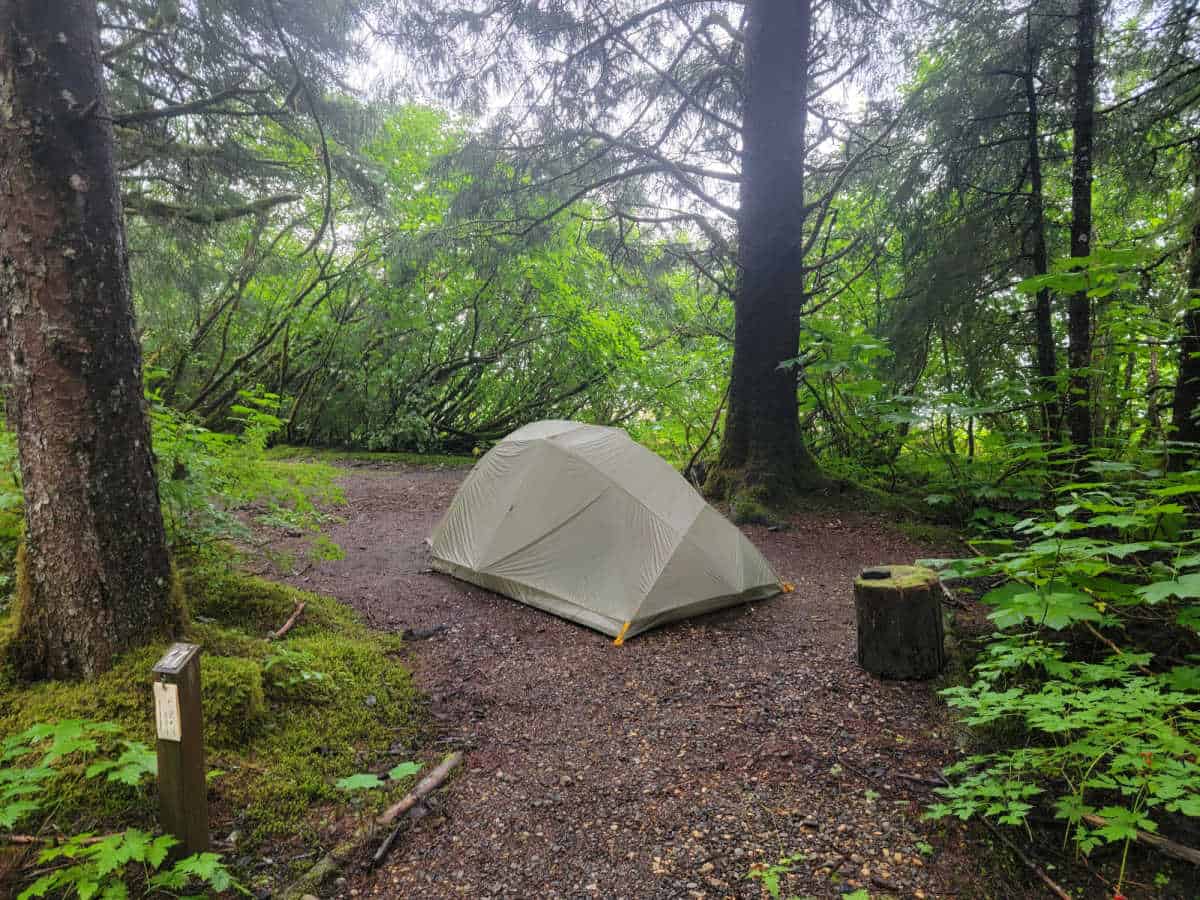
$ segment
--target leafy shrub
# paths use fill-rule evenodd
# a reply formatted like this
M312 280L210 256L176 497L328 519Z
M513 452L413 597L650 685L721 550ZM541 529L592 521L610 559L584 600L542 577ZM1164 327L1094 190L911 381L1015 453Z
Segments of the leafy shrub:
M236 884L217 853L201 853L192 855L164 868L169 850L179 842L169 835L154 836L136 828L96 838L89 834L75 835L40 852L37 858L39 865L69 860L72 864L50 869L19 894L17 900L50 896L63 897L77 896L82 900L97 897L113 900L129 896L129 878L134 877L148 896L161 896L161 892L177 892L200 885L219 892L237 888L244 894L250 894Z
M1200 554L1187 503L1200 496L1200 470L1174 474L1121 462L1099 461L1089 464L1087 478L1058 488L1061 502L1051 510L1015 523L1015 538L987 542L996 552L970 560L940 563L952 576L1002 578L1002 583L983 597L998 631L974 668L974 682L943 692L970 727L989 730L1005 747L966 759L947 771L955 780L929 812L935 817L993 817L1002 824L1021 825L1037 802L1047 799L1083 854L1102 844L1133 841L1139 829L1155 833L1171 814L1200 818L1200 664Z
M342 496L333 483L334 470L326 465L286 465L265 458L266 445L284 423L274 414L281 400L276 394L240 391L242 402L231 409L242 429L237 435L214 432L195 423L185 415L163 404L154 390L149 395L154 447L164 518L173 546L199 552L228 537L249 538L249 531L234 513L255 504L257 518L277 527L315 532L323 520L319 506L340 501Z
M22 824L52 815L60 808L62 796L70 791L63 782L92 782L100 780L138 789L156 770L156 754L142 742L122 739L120 727L111 722L71 719L37 723L0 743L0 830L11 831ZM130 877L150 891L180 891L198 882L220 892L235 885L217 853L196 854L163 869L169 849L178 843L172 836L155 836L134 827L99 838L84 832L47 846L37 854L38 865L55 864L18 895L19 900L48 896L121 898L128 896Z
M321 558L336 558L341 550L316 532L325 519L320 507L343 501L334 481L336 469L321 463L287 463L266 457L266 445L284 424L275 414L281 398L262 392L241 392L242 403L232 409L242 430L237 434L218 433L198 425L186 415L164 405L152 389L148 393L153 443L164 521L173 550L192 556L210 555L223 540L250 538L250 532L237 513L249 510L264 524L313 535L313 552ZM0 426L0 596L12 586L14 558L23 532L23 510L15 436ZM155 380L155 371L147 373L148 384Z

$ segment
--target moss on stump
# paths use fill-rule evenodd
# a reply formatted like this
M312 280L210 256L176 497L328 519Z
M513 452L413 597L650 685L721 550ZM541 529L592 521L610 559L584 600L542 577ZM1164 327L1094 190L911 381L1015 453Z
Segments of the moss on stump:
M854 591L858 638L858 662L864 669L880 677L892 679L928 679L940 673L945 664L944 635L939 578L932 570L914 566L897 565L867 568L854 582Z

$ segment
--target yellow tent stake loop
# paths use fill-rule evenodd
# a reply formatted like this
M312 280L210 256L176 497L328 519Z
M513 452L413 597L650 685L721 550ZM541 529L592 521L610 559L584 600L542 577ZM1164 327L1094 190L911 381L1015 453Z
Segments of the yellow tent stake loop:
M619 633L613 642L614 646L623 646L625 635L631 625L631 621L626 621L623 625Z
M780 586L782 593L790 593L795 591L795 585L790 582L782 582Z

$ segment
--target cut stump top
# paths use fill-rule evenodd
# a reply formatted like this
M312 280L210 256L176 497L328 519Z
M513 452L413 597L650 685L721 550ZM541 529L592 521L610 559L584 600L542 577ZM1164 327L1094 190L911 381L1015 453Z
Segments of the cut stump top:
M919 588L931 588L938 583L939 577L935 571L924 567L907 565L873 566L863 570L855 581L855 589L883 592L903 592Z

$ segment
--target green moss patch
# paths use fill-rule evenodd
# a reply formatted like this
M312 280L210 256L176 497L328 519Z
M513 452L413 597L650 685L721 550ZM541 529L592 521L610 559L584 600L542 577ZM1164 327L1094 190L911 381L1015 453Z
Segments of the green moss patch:
M936 584L938 577L934 571L923 567L904 565L890 565L879 568L888 570L889 576L885 578L868 578L861 575L856 579L856 585L883 590L891 589L901 591L911 590L917 588L927 588L932 584Z
M418 700L408 672L397 660L400 639L370 631L338 601L240 575L191 571L183 577L192 621L186 638L202 646L201 677L204 704L206 756L209 769L220 771L210 782L211 814L216 831L238 829L251 844L275 837L312 834L322 824L321 807L347 799L333 784L338 778L396 761L388 753L395 745L413 746L419 734ZM117 722L124 737L154 745L151 667L167 646L164 642L124 654L112 670L91 682L20 684L8 663L0 671L0 740L37 723L73 718ZM76 791L68 784L55 822L62 830L152 825L157 805L151 784L135 788L80 779ZM284 639L272 642L266 636L286 620L301 600L307 604L299 621ZM10 616L0 621L0 646L12 638Z
M743 496L737 496L730 502L730 517L735 524L756 524L769 525L775 523L775 517L767 507L751 498Z

